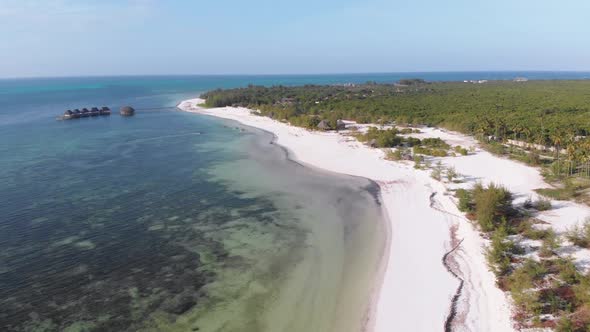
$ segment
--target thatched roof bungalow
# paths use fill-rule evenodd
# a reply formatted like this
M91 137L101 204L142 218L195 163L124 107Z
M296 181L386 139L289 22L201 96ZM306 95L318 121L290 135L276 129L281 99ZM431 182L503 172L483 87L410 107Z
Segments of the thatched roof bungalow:
M120 115L123 116L133 116L135 112L135 111L132 107L128 106L127 106L120 108Z

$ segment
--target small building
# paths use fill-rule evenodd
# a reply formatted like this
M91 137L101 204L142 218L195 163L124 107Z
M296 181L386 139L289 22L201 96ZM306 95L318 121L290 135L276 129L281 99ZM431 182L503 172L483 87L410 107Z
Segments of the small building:
M105 106L100 109L100 115L110 115L111 113L111 112L110 108Z
M120 115L123 116L133 116L135 112L135 110L130 106L125 106L120 109Z
M318 123L317 127L318 129L326 131L332 129L328 121L326 120L322 120Z
M339 119L336 122L336 130L345 130L346 128L346 124L343 120Z
M67 110L66 113L65 111L62 118L65 119L70 119L74 118L74 114L71 110Z

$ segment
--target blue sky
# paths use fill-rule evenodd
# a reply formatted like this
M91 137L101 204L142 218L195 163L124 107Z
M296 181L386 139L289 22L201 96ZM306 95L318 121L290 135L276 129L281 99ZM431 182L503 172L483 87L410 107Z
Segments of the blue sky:
M590 70L590 0L491 0L487 1L465 0L300 0L296 1L264 0L118 0L0 0L0 77L105 75L122 74L246 74L433 71L540 70Z

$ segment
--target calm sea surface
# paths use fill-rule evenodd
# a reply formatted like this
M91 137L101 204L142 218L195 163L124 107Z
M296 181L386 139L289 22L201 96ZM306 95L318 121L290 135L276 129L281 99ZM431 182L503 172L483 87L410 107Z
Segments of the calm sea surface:
M288 160L283 150L271 143L271 135L233 123L175 110L176 103L210 89L244 86L248 84L287 85L376 81L388 83L407 76L436 80L536 78L588 78L588 73L417 73L399 74L287 76L248 76L72 78L0 80L0 331L360 331L385 238L377 187L367 180L313 171ZM114 111L124 105L133 105L138 111L135 117L122 118L115 112L111 116L56 122L55 117L67 109L109 105Z

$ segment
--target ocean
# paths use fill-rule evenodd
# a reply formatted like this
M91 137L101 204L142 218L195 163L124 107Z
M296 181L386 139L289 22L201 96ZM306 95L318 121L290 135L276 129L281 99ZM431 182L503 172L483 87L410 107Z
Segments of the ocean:
M476 79L511 79L518 76L540 79L586 79L589 73L480 73L421 73L284 76L193 76L0 79L0 330L9 331L359 331L365 319L386 237L377 185L366 180L309 169L289 159L270 134L232 122L178 111L175 104L211 89L245 86L249 84L274 85L326 84L373 81L392 82L404 77L418 77L433 81ZM113 115L57 122L56 117L67 109L108 106L114 110ZM120 117L116 111L125 104L137 108L135 117Z

